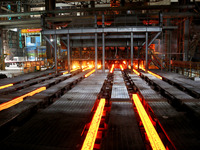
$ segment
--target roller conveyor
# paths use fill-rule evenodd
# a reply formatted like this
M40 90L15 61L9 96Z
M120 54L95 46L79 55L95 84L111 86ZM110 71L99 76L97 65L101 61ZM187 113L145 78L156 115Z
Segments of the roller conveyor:
M135 114L133 110L133 106L131 102L112 102L111 110L109 118L108 129L107 133L104 140L102 141L102 145L101 150L131 150L135 149L140 150L144 150L145 148L139 129L137 123L135 116Z
M55 70L46 70L44 71L36 72L23 75L13 78L1 79L0 82L0 86L12 83L12 84L16 84L21 82L26 81L42 76L47 75L53 73L55 73Z
M158 70L154 70L152 71L159 75L163 77L163 79L171 84L173 84L180 88L181 89L188 91L188 92L193 94L198 98L200 98L200 82L196 82L192 80L187 78L182 75L170 72L162 71Z
M110 115L109 114L108 130L105 137L102 142L101 150L109 150L124 149L128 150L129 149L138 149L136 150L144 149L144 144L141 135L133 108L133 105L129 97L128 92L123 79L121 71L114 71L114 79L112 89L111 102L112 100Z
M0 94L7 94L14 91L21 89L23 89L35 84L42 82L46 80L48 80L52 78L56 77L56 74L51 74L53 75L48 75L44 77L41 77L27 81L19 84L14 85L10 87L0 90Z
M23 101L16 105L12 107L7 109L0 112L0 128L1 130L4 126L9 125L9 123L13 122L13 120L19 119L21 116L26 117L29 115L35 113L33 112L37 110L37 108L43 107L50 104L54 98L57 98L63 93L68 90L75 84L83 78L83 77L88 71L80 73L79 74L65 80L51 87L46 90L27 98ZM0 100L4 101L2 100L6 101L10 100L7 98L6 100L5 98Z
M173 99L172 103L179 103L179 105L184 105L188 110L192 112L197 116L199 117L200 115L200 102L199 100L192 97L186 93L167 83L157 78L150 74L146 73L142 73L142 77L143 76L148 79L151 84L153 84L158 88L160 89L160 92L163 92Z
M130 100L129 97L128 92L123 79L121 71L114 71L114 79L112 89L111 100Z
M146 82L136 75L134 74L130 74L130 76L132 80L139 90L139 91L148 105L149 105L153 112L156 117L161 124L164 129L169 137L172 141L177 149L198 149L200 140L200 132L198 128L199 128L194 121L187 117L187 116L184 112L180 112L176 110L167 102L167 100L148 86ZM193 138L188 138L188 137L192 137Z
M80 144L81 134L85 125L88 121L91 116L91 111L93 107L97 97L97 92L95 91L92 93L90 88L86 88L82 89L86 92L76 94L77 92L83 85L88 85L85 87L90 87L89 82L94 81L99 80L95 88L99 87L99 92L106 76L105 74L97 73L99 74L94 74L84 80L88 82L81 82L49 107L37 114L21 128L1 143L1 149L35 149L40 150L53 149L57 150L64 149L80 149Z
M2 98L10 98L10 100L17 97L24 95L32 91L38 89L36 88L45 87L47 88L60 82L70 77L70 74L65 74L67 75L63 75L52 79L46 80L45 81L35 85L29 87L21 90L15 91L8 95L1 95ZM0 100L0 104L6 102L1 100Z

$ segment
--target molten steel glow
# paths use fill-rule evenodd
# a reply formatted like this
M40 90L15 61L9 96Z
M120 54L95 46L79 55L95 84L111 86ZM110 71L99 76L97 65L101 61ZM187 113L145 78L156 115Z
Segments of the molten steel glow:
M146 71L146 69L142 67L139 69L143 69L141 70Z
M68 73L68 71L67 71L63 73L63 75Z
M93 65L89 65L88 64L89 68L93 68L95 66Z
M0 89L3 89L14 85L12 84L8 84L6 85L0 86Z
M73 72L81 68L79 67L76 68L71 70L71 72Z
M87 67L82 70L85 71L91 68L89 67Z
M110 73L113 73L114 69L114 65L113 63L110 71Z
M19 97L13 99L9 101L2 104L0 104L0 111L6 109L19 103L24 100L22 99L28 96L33 96L33 95L42 91L46 90L46 87L41 87L33 91Z
M71 72L73 72L79 69L80 67L74 69L72 69ZM68 71L67 71L63 73L63 75L68 73Z
M128 65L128 68L131 69L131 67L132 66Z
M96 111L91 122L88 132L85 139L81 150L93 150L94 145L96 138L99 126L103 112L105 104L105 99L101 99L98 106Z
M95 69L93 69L93 70L86 74L85 77L86 77L90 76L94 71L95 73Z
M158 78L162 80L162 77L150 71L146 71L149 73Z
M137 70L133 69L134 72L139 76L140 76L140 74Z
M123 72L124 69L121 64L120 66L120 67Z
M126 61L123 61L124 64L126 64Z
M75 69L78 67L75 65L73 65L72 68Z
M101 67L101 65L98 65L97 68L100 69Z
M146 132L150 142L151 146L153 150L165 150L165 147L162 142L151 121L146 112L137 94L133 94L132 96L139 115L140 117Z

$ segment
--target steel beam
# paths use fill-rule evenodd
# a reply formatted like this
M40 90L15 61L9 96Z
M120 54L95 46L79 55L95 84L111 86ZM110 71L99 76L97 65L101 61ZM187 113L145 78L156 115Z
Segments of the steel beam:
M32 12L14 13L10 13L0 14L0 17L14 17L35 15L50 14L66 13L77 12L87 12L104 11L116 11L133 10L148 10L155 9L159 10L166 9L194 9L195 7L195 5L180 5L176 6L168 5L159 5L155 6L139 6L131 7L133 6L123 7L104 7L90 8L86 8L76 9L78 8L73 9L69 9L53 10L38 11Z
M102 65L103 73L105 73L105 35L106 34L102 33Z
M97 44L97 33L95 33L95 70L97 73L97 59L98 55Z
M129 35L108 35L103 37L106 39L129 39L132 37ZM79 35L75 36L71 36L70 39L73 40L82 40L91 39L95 39L95 36L90 35L88 36L83 36L85 35L81 36L82 35L78 36ZM145 38L145 35L133 35L133 38ZM67 40L67 37L61 37L62 40ZM96 37L99 39L100 39L104 38L101 36Z
M133 32L131 32L131 73L133 73Z
M148 46L150 46L161 33L162 32L158 32L154 37L149 43ZM142 43L142 48L146 43L146 41ZM146 36L145 37L146 39Z
M68 73L70 73L70 68L71 70L70 65L71 67L70 60L70 35L68 33L67 38L68 36L67 43L67 49L68 63Z
M145 66L145 70L147 73L148 67L148 32L146 32L146 38L145 51L145 61L146 59Z
M43 35L44 39L54 48L54 46L50 40L49 41L49 37L48 39L45 35Z
M157 26L158 27L149 27L139 26L131 27L125 26L127 27L118 27L102 28L75 28L67 29L51 30L46 30L42 31L42 34L46 35L51 34L90 34L107 32L108 33L123 33L140 32L161 32L162 30L162 28Z
M162 32L158 32L154 37L148 44L149 47L161 33Z

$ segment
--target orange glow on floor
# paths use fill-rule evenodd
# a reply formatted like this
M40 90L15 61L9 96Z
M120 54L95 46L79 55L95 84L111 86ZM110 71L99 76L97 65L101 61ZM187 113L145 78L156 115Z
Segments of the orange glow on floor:
M24 98L28 96L33 96L33 95L42 91L46 90L46 87L41 87L33 91L19 97L13 99L7 102L0 104L0 111L6 109L19 103L22 101L23 101Z
M6 85L0 86L0 89L3 89L14 85L12 84L8 84Z
M132 97L135 105L137 109L139 115L144 127L146 132L152 148L154 150L164 150L166 149L161 140L150 119L147 114L137 94L133 94Z
M139 76L140 76L140 74L137 70L133 69L134 72Z
M110 71L110 73L113 73L114 69L114 65L113 63Z
M121 64L120 66L120 67L123 72L124 69Z
M146 71L149 73L158 78L162 80L162 77L150 71Z
M86 74L85 77L86 77L90 76L94 71L95 73L95 69L93 69L93 70Z
M81 150L93 150L95 141L96 139L97 134L99 126L103 112L105 104L105 99L101 99L98 106L96 111L91 122L88 132L85 139Z

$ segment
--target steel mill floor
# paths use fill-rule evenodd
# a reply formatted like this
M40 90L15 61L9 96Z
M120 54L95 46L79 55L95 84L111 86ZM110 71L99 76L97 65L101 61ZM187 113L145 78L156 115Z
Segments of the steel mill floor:
M37 73L32 73L10 79L0 80L0 140L1 150L21 149L22 150L80 150L86 143L86 146L93 145L92 149L109 150L125 150L134 149L139 150L152 149L155 138L149 137L155 129L156 134L165 148L183 150L199 149L200 143L200 132L199 127L200 123L200 82L195 82L178 74L156 70L151 70L151 72L146 72L142 70L135 70L135 73L131 74L129 69L124 71L115 69L112 73L107 70L104 74L101 70L93 73L91 68L85 71L76 70L68 74L63 71L56 73L52 70L48 70ZM145 119L149 119L154 128L153 130L148 123L145 127ZM87 141L88 135L91 141ZM137 94L138 99L134 98ZM141 118L146 115L148 117Z

